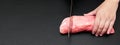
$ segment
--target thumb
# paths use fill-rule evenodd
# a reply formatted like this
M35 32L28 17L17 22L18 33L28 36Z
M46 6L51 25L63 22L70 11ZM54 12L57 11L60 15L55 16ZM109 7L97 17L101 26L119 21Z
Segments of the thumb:
M85 16L95 16L97 12L97 10L94 10L86 14L83 15Z

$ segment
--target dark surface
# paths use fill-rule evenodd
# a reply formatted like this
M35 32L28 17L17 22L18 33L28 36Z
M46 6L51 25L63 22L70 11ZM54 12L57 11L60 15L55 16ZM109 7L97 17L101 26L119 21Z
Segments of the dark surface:
M100 37L96 37L92 35L90 34L92 33L83 33L75 34L71 36L70 42L68 42L68 40L67 35L61 35L59 32L59 26L61 22L65 17L69 16L69 1L71 0L3 0L5 1L0 1L0 45L120 45L120 28L120 13L120 9L118 9L116 22L115 23L115 29L116 33L113 35L106 36ZM91 11L97 7L103 0L74 0L74 10L73 14L81 15L90 11Z

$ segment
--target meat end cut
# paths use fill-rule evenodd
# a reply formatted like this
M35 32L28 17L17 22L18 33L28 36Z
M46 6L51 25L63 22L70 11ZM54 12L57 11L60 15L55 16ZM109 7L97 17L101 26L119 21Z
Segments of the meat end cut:
M72 21L71 32L69 33L77 33L85 31L92 32L93 27L95 19L95 16L70 16L72 17ZM66 17L68 18L65 18L62 22L60 26L60 33L63 34L67 34L69 29L70 29L69 25L70 27L69 23L70 25L70 17ZM113 28L112 28L110 32L110 34L116 33L115 32ZM107 33L106 32L106 34L107 34Z

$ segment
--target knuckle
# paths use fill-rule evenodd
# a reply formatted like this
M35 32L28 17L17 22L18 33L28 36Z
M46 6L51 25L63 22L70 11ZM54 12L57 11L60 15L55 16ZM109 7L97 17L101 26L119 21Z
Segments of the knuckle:
M94 33L98 32L96 31L98 30L93 30Z
M105 30L103 30L102 33L103 34L107 31Z
M113 28L111 27L110 26L108 30L111 30Z
M103 33L107 31L108 30L104 30L102 31Z
M115 18L111 18L110 21L113 21L114 19Z
M99 30L103 29L102 25L100 28L99 26Z
M104 34L103 30L101 33L102 34Z
M111 20L110 18L105 21L109 22L111 21Z
M101 32L102 36L105 32Z
M109 21L113 21L117 18L113 17L108 18Z
M106 27L104 27L104 30L109 29Z
M93 32L96 32L96 29L94 29Z
M110 20L112 21L116 20L114 19L114 18Z
M103 30L98 30L97 33L99 33Z
M98 30L98 32L101 32L103 30Z

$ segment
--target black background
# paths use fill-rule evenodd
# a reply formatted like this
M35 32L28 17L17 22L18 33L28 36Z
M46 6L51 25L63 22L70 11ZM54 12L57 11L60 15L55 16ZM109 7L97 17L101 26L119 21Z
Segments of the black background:
M69 10L70 0L0 0L0 45L120 45L120 20L119 22L120 18L120 9L118 8L117 14L117 18L114 26L116 33L113 35L106 36L100 37L96 37L90 33L82 33L76 34L71 36L70 42L68 42L68 40L67 35L61 35L59 32L59 26L61 22L64 18L69 16ZM89 12L96 8L97 6L103 2L103 0L74 0L74 3L73 14L80 15L84 14Z

